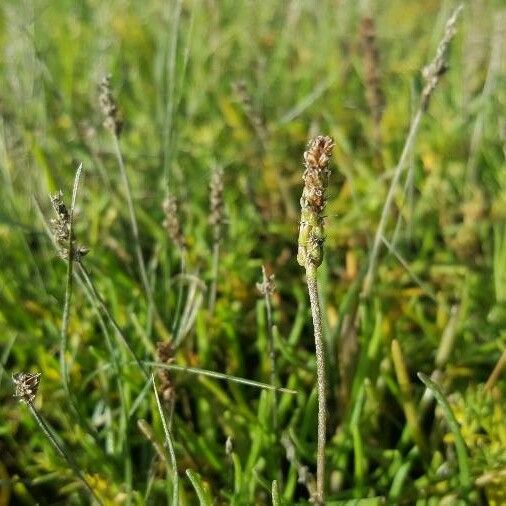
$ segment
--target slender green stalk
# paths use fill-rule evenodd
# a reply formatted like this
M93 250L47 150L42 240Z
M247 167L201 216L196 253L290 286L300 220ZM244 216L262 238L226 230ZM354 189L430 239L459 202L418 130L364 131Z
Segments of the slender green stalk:
M105 304L98 292L87 270L79 259L77 263L79 268L79 272L81 275L84 283L91 292L92 296L111 323L117 335L128 350L131 353L140 369L146 379L149 377L142 363L126 338L123 331Z
M327 416L326 399L327 384L326 377L326 360L325 343L322 330L321 315L318 293L318 287L316 273L316 267L309 262L306 266L306 276L311 308L313 322L316 357L317 377L318 403L318 432L317 455L317 496L322 504L324 499L325 467L326 425Z
M75 176L71 203L68 220L68 238L67 269L65 295L63 312L60 336L60 368L63 385L68 395L69 387L68 370L65 356L68 339L68 329L70 314L70 304L72 295L73 283L73 268L75 253L75 248L73 232L73 217L82 168L82 162L78 167Z
M130 182L126 170L117 134L112 133L113 145L125 191L126 200L129 213L131 227L133 238L133 243L137 259L138 266L141 279L146 296L150 305L153 305L153 297L147 274L147 272L141 246L138 225L134 206Z
M269 356L271 364L271 383L273 387L277 387L278 377L276 363L276 353L274 343L274 327L272 313L271 294L275 289L273 281L273 276L268 277L266 271L265 266L262 265L262 283L257 285L264 297L267 321L267 330L269 350ZM273 390L273 406L272 410L273 424L273 428L276 435L278 434L277 391Z
M455 25L463 6L459 5L453 12L447 22L444 35L437 49L434 60L425 68L423 74L425 82L425 86L421 94L418 109L412 120L405 143L393 175L375 235L373 244L369 259L368 271L365 277L362 293L362 297L369 297L376 273L376 266L387 222L394 199L398 184L405 168L416 139L423 115L427 111L430 99L440 79L447 67L447 56L449 45L455 34Z
M326 435L326 392L327 388L325 343L323 338L322 321L318 291L317 270L323 260L324 224L324 210L326 202L325 192L327 187L330 174L329 164L334 142L330 137L319 136L311 140L304 154L305 169L303 177L304 185L301 200L301 214L299 231L297 260L300 265L305 268L313 322L317 372L318 410L317 473L317 488L314 500L317 504L325 504L325 457Z
M211 506L215 503L210 493L200 475L191 469L187 469L186 474L191 482L197 494L199 500L200 506Z
M151 375L151 380L153 387L156 401L163 427L166 441L169 452L173 475L173 500L172 505L177 506L179 503L179 480L177 468L177 464L173 442L171 433L167 424L161 403L158 394L156 387L155 381L153 375Z
M75 460L70 453L56 437L53 430L38 411L30 400L24 400L37 423L59 455L67 462L76 475L83 483L94 499L100 504L102 504L102 502L97 495L84 476Z
M459 477L463 492L469 491L472 482L469 465L469 460L465 442L460 431L459 425L447 400L438 384L437 384L424 374L419 371L418 377L433 394L442 409L455 440L455 446L457 454L457 459L459 467Z
M396 375L401 391L401 399L402 405L406 419L411 435L419 450L421 455L426 458L428 455L428 447L424 436L419 424L417 409L414 402L412 392L412 388L402 350L398 341L394 339L391 345L391 351Z
M273 480L272 483L271 495L272 499L272 506L280 506L281 504L279 488L279 484L278 484L277 480Z
M142 361L141 363L147 366L183 372L211 377L216 379L223 380L246 385L267 390L273 390L282 393L297 394L296 390L281 387L277 387L272 385L230 375L226 374L199 368L183 366L174 364L167 364L160 362Z
M214 311L216 301L217 285L219 270L220 243L220 242L216 240L213 245L212 264L212 277L210 289L208 306L209 312L212 315Z

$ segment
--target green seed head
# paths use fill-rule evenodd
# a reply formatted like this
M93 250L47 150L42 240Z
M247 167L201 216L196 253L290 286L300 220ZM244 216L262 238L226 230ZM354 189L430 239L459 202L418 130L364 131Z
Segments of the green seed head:
M300 202L301 206L301 218L299 231L298 250L297 260L300 265L306 267L308 262L317 267L322 264L323 256L324 228L323 223L323 214L326 201L325 193L330 173L329 164L331 154L334 144L333 140L327 136L318 136L309 143L308 148L304 154L305 170L303 177L305 184Z

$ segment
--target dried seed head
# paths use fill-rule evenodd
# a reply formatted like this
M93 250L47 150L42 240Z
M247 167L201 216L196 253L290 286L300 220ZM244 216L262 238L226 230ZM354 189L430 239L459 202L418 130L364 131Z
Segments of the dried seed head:
M448 53L450 44L456 33L456 23L464 5L461 5L456 8L446 24L445 31L442 39L439 44L433 61L422 70L422 75L425 82L425 86L422 92L422 107L425 111L428 107L430 99L442 75L444 75L448 69Z
M175 392L171 376L170 371L166 369L160 369L158 374L160 381L159 393L164 402L168 403L173 399ZM173 361L174 350L170 342L158 342L156 346L156 353L159 361L168 364Z
M262 282L256 283L256 287L260 294L264 295L271 295L275 292L276 288L275 281L275 275L273 274L267 275L266 271L265 266L262 266Z
M61 190L50 197L51 201L56 217L50 220L50 226L58 252L62 258L66 259L68 256L70 233L70 214L63 200L63 194ZM80 245L73 245L73 252L74 260L77 260L87 254L89 250L85 247ZM74 242L74 238L72 236L72 242Z
M16 397L22 402L29 404L33 403L37 393L40 380L41 373L26 373L23 372L19 373L15 373L12 375L12 379L16 387L14 395Z
M301 218L300 222L297 259L300 265L305 267L309 262L317 267L321 264L323 255L324 228L323 223L323 213L326 201L325 193L330 175L329 162L334 143L329 136L318 136L309 143L308 148L304 154L305 168L303 179L305 183L301 199Z
M366 98L371 114L376 126L380 124L384 106L384 95L381 87L380 76L380 59L378 46L376 36L375 22L372 17L366 16L361 20L360 30L361 46L363 59L364 75Z
M180 249L185 249L186 243L183 233L179 217L179 204L177 198L169 193L163 203L162 207L165 217L163 223L164 228L166 229L170 238Z
M123 121L115 98L112 92L111 79L111 74L103 77L99 85L99 104L102 112L105 118L103 123L104 127L110 131L119 138L123 125Z
M241 105L247 117L254 129L256 133L263 143L266 139L268 134L267 127L265 120L255 107L253 101L253 99L244 80L240 80L232 83L232 89Z
M220 167L215 167L212 172L210 183L210 208L209 223L211 224L213 231L213 238L215 242L220 242L222 235L222 229L225 219L223 195L224 188L223 177L223 169Z

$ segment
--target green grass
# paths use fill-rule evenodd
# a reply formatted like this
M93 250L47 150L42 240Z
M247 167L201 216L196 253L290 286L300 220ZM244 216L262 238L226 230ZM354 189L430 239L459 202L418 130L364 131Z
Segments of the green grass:
M309 137L329 134L335 141L326 209L324 261L318 271L322 324L328 352L328 408L326 462L326 504L504 504L506 485L506 380L495 366L506 347L506 228L506 41L503 30L506 5L501 1L466 0L450 51L449 67L435 90L406 161L385 222L370 292L365 298L361 291L388 191L424 86L421 69L431 61L455 3L449 1L403 2L201 0L144 1L4 0L0 5L0 504L91 504L88 485L103 504L173 504L176 494L180 504L306 504L315 489L318 405L312 320L303 270L296 261L304 151ZM83 165L72 225L78 243L91 250L72 270L57 254L46 227L53 214L49 195L61 189L69 207L78 163ZM108 72L124 119L119 145L130 185L146 277L141 272L122 175L110 133L102 126L97 84ZM384 109L378 126L368 106L360 27L367 14L375 19ZM69 459L61 458L29 409L13 397L12 372L42 372L34 409ZM217 255L209 215L209 183L215 166L223 166L225 221ZM162 205L168 191L178 197L186 250L173 245L164 227ZM157 342L172 339L178 344L170 363L158 368ZM257 290L263 267L275 276L276 291L266 298ZM272 382L286 390L272 393ZM63 313L69 299L68 323Z

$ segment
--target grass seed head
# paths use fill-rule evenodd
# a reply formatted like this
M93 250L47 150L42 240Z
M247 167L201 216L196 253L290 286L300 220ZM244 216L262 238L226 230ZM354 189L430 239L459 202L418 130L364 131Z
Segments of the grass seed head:
M164 213L164 217L163 225L173 243L181 249L185 248L186 244L179 217L179 203L177 198L173 195L169 194L163 202L162 207Z
M210 208L209 223L211 224L213 231L213 237L215 241L220 241L222 233L222 230L225 219L223 195L224 188L223 177L223 169L220 167L216 167L212 172L210 183Z
M422 71L422 75L425 82L424 88L422 92L422 107L425 111L429 105L430 99L440 79L448 71L448 55L450 44L456 33L456 23L463 8L463 5L459 5L454 11L452 15L448 20L446 24L444 35L437 48L435 56L431 63L426 66Z
M18 398L22 402L28 404L32 404L36 397L40 380L41 373L27 373L21 372L19 373L15 373L12 375L12 379L15 385L15 391L14 396Z
M376 35L376 31L374 18L367 16L362 19L360 27L361 48L362 50L364 78L366 98L373 119L376 125L380 123L384 107L384 95L381 87L380 74L380 58L378 45Z
M297 259L300 265L305 267L308 262L317 267L322 264L324 235L323 216L326 200L325 192L327 187L330 174L329 164L334 142L329 136L319 136L311 140L304 155L305 168L303 179L305 184L300 202L301 206L301 218L300 222Z
M100 108L105 118L103 124L105 128L118 137L120 136L123 126L123 121L115 98L112 92L111 75L108 75L103 77L99 85L99 102Z
M50 197L51 201L56 217L50 220L50 226L58 252L63 259L68 258L68 255L71 229L70 220L71 220L69 211L63 200L63 194L61 190ZM76 247L73 247L73 255L75 260L84 256L88 253L89 249L81 245L77 245ZM72 236L72 240L74 243L74 239Z

